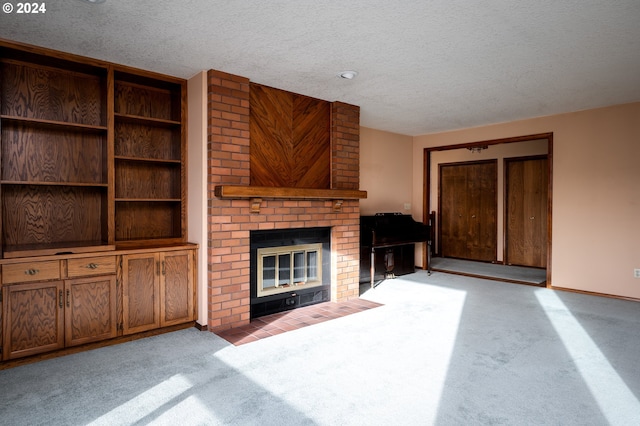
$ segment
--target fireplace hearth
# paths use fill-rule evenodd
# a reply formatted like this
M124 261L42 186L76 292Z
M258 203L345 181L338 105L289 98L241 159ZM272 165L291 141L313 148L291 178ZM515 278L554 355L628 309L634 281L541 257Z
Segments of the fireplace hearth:
M331 227L321 227L319 228L310 228L252 231L250 235L250 313L252 318L302 307L330 300L331 284Z

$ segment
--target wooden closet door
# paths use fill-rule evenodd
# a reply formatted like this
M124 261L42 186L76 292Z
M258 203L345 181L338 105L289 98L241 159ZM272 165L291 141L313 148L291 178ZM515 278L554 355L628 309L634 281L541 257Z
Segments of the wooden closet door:
M495 160L481 162L446 164L440 166L440 181L441 251L443 256L482 261L496 261L497 233L496 217L497 207L496 189L497 185L497 164Z
M547 213L548 191L548 176L547 157L543 158L517 159L506 161L506 245L506 264L546 268L547 262Z
M468 225L467 202L466 192L467 190L467 181L466 168L462 166L450 165L446 166L442 165L440 169L440 212L441 216L440 225L441 230L440 249L442 256L462 258L466 257L466 237Z
M482 261L497 261L497 161L492 161L469 165L467 171L468 188L467 192L469 212L469 229L467 237L467 258Z

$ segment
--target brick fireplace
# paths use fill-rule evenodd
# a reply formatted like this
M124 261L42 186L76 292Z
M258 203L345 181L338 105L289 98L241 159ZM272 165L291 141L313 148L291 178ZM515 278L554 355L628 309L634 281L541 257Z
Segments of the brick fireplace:
M263 195L259 197L232 199L216 197L215 188L224 185L250 186L250 80L211 69L208 73L208 244L208 327L213 333L248 324L250 320L250 232L256 230L261 230L327 227L331 228L331 301L341 301L359 297L359 201L355 199L334 200L330 197L292 198ZM331 102L331 159L330 164L331 190L359 190L359 107L338 102Z

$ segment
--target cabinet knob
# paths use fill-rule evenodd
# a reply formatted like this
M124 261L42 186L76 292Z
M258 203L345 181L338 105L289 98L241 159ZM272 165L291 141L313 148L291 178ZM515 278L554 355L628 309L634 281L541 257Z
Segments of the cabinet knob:
M533 220L535 219L535 216L532 216L528 219Z
M35 275L39 273L39 270L37 269L29 269L24 271L26 275L31 275L31 276Z
M100 266L99 265L94 263L90 263L86 265L86 268L91 269L96 269Z

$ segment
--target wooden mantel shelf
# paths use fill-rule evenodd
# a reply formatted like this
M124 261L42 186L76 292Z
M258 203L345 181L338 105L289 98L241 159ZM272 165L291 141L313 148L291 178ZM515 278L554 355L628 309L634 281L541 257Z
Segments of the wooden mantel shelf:
M251 200L251 210L255 213L259 212L260 205L262 198L291 199L297 199L334 200L334 210L340 210L343 200L362 199L367 198L367 192L359 190L333 189L290 188L281 187L246 186L234 185L219 185L214 188L215 196L222 199L241 199L245 198Z
M278 187L249 186L231 185L217 185L214 190L216 197L225 199L238 198L278 198L301 199L362 199L367 198L367 192L359 190L329 189L296 188Z

